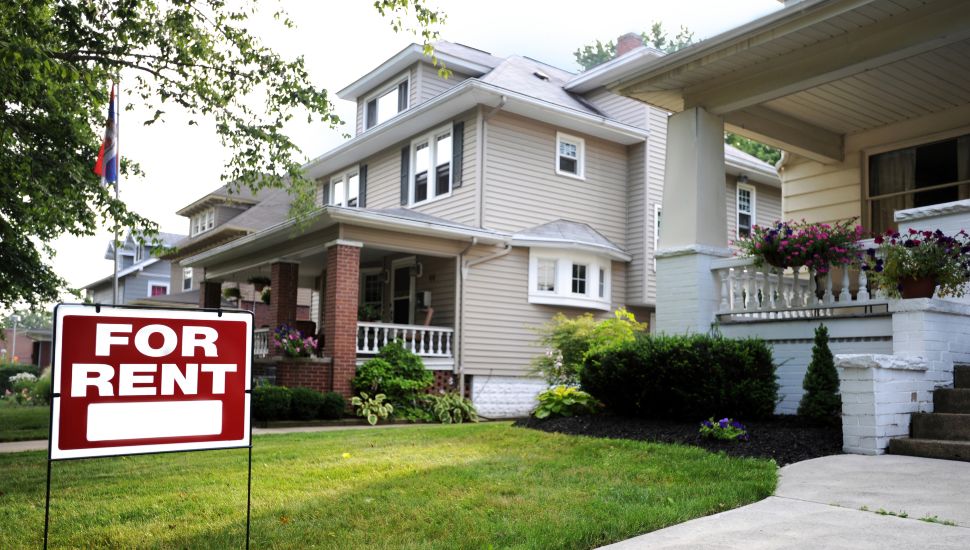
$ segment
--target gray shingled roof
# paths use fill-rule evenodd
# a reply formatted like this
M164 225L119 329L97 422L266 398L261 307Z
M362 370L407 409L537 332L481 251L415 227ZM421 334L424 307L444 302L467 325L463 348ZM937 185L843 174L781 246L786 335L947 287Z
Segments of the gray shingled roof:
M458 223L447 219L426 214L405 208L399 208L375 209L364 208L360 210L403 219L439 225L461 229L467 229L481 231L481 228Z
M479 79L484 82L559 105L599 116L604 116L589 103L566 91L563 87L573 74L546 64L521 56L510 56L494 69Z
M444 41L439 41L434 44L435 50L445 54L452 55L474 63L494 68L502 62L502 58L495 56L488 52L459 43Z
M227 225L247 230L258 231L287 219L291 203L291 197L285 189L263 189L259 194L260 202L227 221Z
M520 240L534 240L586 245L613 250L625 254L623 250L587 224L560 219L551 222L526 229L515 234L513 239Z

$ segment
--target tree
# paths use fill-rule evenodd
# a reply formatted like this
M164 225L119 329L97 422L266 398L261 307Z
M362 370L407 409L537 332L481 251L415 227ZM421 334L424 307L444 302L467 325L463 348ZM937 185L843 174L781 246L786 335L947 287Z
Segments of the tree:
M305 215L313 206L313 185L302 176L300 151L282 128L297 115L334 126L341 122L334 113L328 92L312 84L302 58L284 59L247 30L247 24L257 12L257 0L240 0L230 5L221 0L158 2L154 0L20 0L0 3L0 163L0 308L23 302L36 304L55 300L67 284L43 261L53 255L49 242L63 233L79 236L92 235L99 224L130 229L152 240L158 226L116 200L91 171L103 134L110 84L125 71L125 97L135 98L153 113L145 125L163 119L168 108L178 108L189 114L193 125L203 116L216 120L216 135L231 154L222 176L233 191L242 188L288 187L294 198L294 215ZM395 31L409 30L420 37L428 54L444 15L426 6L426 0L377 0L373 4L380 14L389 18ZM136 161L122 158L121 174L141 174ZM281 9L272 13L285 29L294 26Z
M16 314L19 318L17 325L19 329L44 329L52 327L52 314L50 308L40 307L16 309L12 313L0 316L0 325L4 328L12 328L14 324L12 318Z
M832 353L828 345L829 337L827 327L821 325L815 330L814 345L812 351L812 358L803 380L803 387L805 391L798 408L797 414L816 422L832 424L838 420L841 414L841 399L839 393L839 380Z
M668 54L679 50L693 43L694 33L685 27L681 26L677 34L672 37L664 30L662 22L654 22L648 32L641 33L644 44ZM597 40L593 43L582 47L574 51L574 57L584 71L614 58L616 53L616 43L612 40L605 43ZM781 150L727 131L725 135L725 142L763 161L773 165L777 163L781 156Z

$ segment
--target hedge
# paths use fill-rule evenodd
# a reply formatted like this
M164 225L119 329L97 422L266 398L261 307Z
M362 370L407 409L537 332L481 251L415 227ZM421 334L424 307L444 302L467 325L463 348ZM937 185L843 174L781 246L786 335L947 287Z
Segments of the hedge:
M705 335L671 336L641 335L634 341L588 357L580 376L582 388L604 403L607 409L617 414L650 418L665 418L691 421L712 416L751 419L763 418L772 415L778 399L778 386L770 347L761 339L733 339Z
M346 409L346 400L337 392L327 392L323 393L309 388L301 387L290 388L282 386L265 385L254 387L252 394L252 416L259 421L333 419L341 419Z
M7 390L12 389L9 378L17 374L25 372L40 377L40 370L36 365L24 364L10 364L8 365L0 366L0 396Z

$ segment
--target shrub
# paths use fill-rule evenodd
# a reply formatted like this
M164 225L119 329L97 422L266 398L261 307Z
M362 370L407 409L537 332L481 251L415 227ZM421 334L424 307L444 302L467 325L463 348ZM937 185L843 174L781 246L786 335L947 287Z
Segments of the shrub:
M815 331L814 344L812 351L812 358L803 380L803 388L805 392L801 400L797 411L799 415L816 422L834 424L841 416L841 398L839 394L839 380L832 353L828 345L828 330L824 325L820 325Z
M48 369L36 380L30 393L35 404L40 405L47 405L51 403L52 383L52 376L50 370Z
M311 420L317 418L325 397L322 393L310 388L300 387L290 388L291 401L290 402L290 414L289 418L296 420Z
M346 401L342 395L336 392L324 392L323 399L319 409L319 418L329 420L342 418L347 407Z
M366 362L357 369L357 373L352 382L354 389L358 392L380 393L385 395L388 401L400 405L410 404L415 405L418 397L433 384L433 373L425 368L421 358L405 348L401 340L396 340L382 347L377 357Z
M22 364L14 364L0 366L0 396L7 390L12 390L13 386L9 379L11 377L24 372L37 376L40 374L38 367L34 365Z
M745 426L738 421L727 418L723 418L717 421L712 417L701 423L699 430L700 435L707 438L729 441L733 441L737 440L744 441L749 441L749 435Z
M595 413L599 404L593 396L586 392L573 387L558 386L539 393L538 398L539 404L532 414L538 419L560 416L568 417Z
M357 409L357 415L366 418L369 424L374 425L381 419L386 419L394 410L393 404L384 402L386 397L384 394L377 394L372 398L365 392L361 392L359 396L352 397L351 404Z
M430 395L425 398L429 409L435 420L445 424L462 423L465 421L478 422L477 412L472 402L468 399L455 392L450 392L440 395Z
M728 410L746 418L763 418L772 415L777 399L778 388L770 347L761 339L733 339L704 335L672 336L639 335L635 340L610 350L588 357L581 374L582 388L604 403L607 409L619 414L652 418L667 418L690 420Z
M291 408L291 389L281 386L264 385L253 388L252 393L252 413L255 419L263 421L284 420L289 416Z

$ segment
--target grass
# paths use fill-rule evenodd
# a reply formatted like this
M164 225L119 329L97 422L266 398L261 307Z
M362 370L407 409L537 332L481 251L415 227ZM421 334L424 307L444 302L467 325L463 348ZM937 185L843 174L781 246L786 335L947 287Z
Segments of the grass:
M506 423L492 423L256 436L253 449L252 538L253 548L590 548L758 500L772 494L777 478L773 461L727 457L691 447L569 436L515 428ZM246 453L245 449L58 462L53 469L50 547L238 548L244 544ZM39 547L42 534L46 460L43 453L0 454L0 549Z
M0 442L47 439L49 431L49 421L50 409L46 406L20 406L3 399L0 403Z

